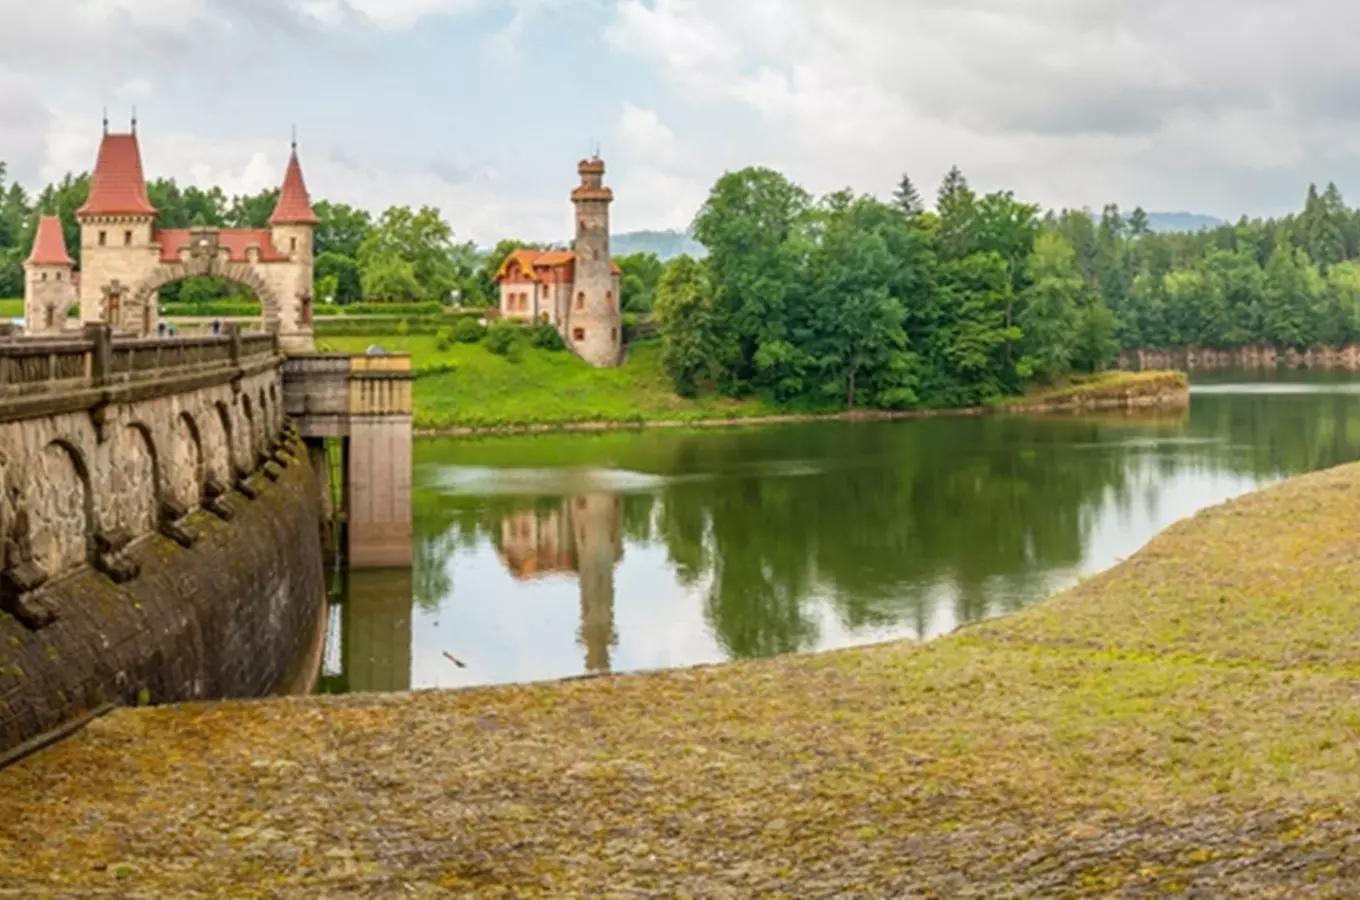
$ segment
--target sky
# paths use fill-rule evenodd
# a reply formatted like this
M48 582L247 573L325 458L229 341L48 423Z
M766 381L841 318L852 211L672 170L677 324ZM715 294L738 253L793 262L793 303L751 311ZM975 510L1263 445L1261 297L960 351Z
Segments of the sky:
M1118 205L1223 216L1280 214L1300 208L1308 183L1333 181L1360 202L1360 4L1339 0L379 0L0 0L0 154L14 178L31 187L92 166L106 106L115 131L125 129L136 106L146 174L241 193L280 183L294 125L311 194L380 211L389 205L428 204L440 207L460 240L556 240L570 234L575 163L598 146L609 167L616 231L687 227L717 176L750 165L771 166L818 194L844 188L886 196L905 171L929 197L950 165L958 164L977 190L1008 189L1047 208Z

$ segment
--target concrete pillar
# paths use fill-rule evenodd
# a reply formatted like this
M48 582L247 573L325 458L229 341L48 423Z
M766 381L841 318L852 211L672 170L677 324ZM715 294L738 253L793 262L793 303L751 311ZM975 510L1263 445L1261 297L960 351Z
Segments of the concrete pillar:
M351 569L410 568L412 561L411 480L412 466L412 420L410 359L406 356L352 357L350 379L350 417L347 466L348 478L347 525L349 565Z

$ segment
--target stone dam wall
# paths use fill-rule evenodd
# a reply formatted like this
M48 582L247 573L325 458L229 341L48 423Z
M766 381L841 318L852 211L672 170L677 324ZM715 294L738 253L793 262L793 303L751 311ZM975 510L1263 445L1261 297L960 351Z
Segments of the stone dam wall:
M1118 358L1118 368L1139 371L1171 369L1190 372L1224 369L1269 370L1282 367L1350 371L1360 371L1360 345L1352 344L1338 347L1322 346L1309 348L1304 350L1255 345L1246 345L1228 348L1183 347L1159 349L1140 349L1121 352Z
M43 600L52 622L34 630L9 613L0 612L0 753L106 702L128 705L267 695L298 679L297 669L318 635L318 622L324 611L325 581L319 534L320 512L314 477L300 440L283 445L291 461L278 468L278 479L252 478L257 497L234 496L230 520L200 509L181 523L198 537L191 548L155 532L123 551L123 557L141 572L123 585L88 566L45 589Z
M0 343L0 754L106 703L139 704L266 695L300 683L298 669L319 635L324 601L320 495L306 444L283 412L282 359L271 335L117 341L106 327L92 325L82 339Z

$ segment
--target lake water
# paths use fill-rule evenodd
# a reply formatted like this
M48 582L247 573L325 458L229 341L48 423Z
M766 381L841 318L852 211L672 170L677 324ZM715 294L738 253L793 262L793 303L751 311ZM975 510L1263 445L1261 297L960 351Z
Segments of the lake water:
M1176 520L1275 480L1360 458L1360 383L1340 376L1269 374L1199 379L1188 414L1145 416L944 418L886 423L837 423L421 441L415 448L415 559L412 571L338 574L323 668L322 690L387 691L541 680L582 674L652 669L945 634L957 625L1019 610L1127 557Z

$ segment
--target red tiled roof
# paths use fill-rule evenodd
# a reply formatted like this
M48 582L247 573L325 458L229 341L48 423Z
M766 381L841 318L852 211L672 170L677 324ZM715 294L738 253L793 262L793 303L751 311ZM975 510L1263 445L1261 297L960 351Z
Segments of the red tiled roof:
M42 216L39 221L32 252L27 261L28 263L42 265L73 265L73 261L68 253L60 220L55 216Z
M260 253L259 258L260 262L282 262L290 259L287 255L279 252L273 245L271 232L267 229L253 230L222 230L217 233L219 244L227 248L230 261L243 262L248 261L247 248L253 244L258 245ZM161 262L178 262L180 249L189 247L191 240L191 231L184 229L169 229L156 232L152 239L161 245Z
M311 204L296 152L295 150L290 157L284 180L276 207L269 220L269 225L292 224L316 225L318 221Z
M505 277L512 263L517 261L531 280L537 280L532 269L545 268L555 268L575 263L576 255L573 251L546 251L527 249L520 249L510 254L501 265L494 278L498 281ZM615 274L621 274L621 270L616 262L611 259L611 271Z
M133 134L105 134L100 146L87 202L77 211L77 215L155 215L157 211L151 204L147 195L137 136Z

